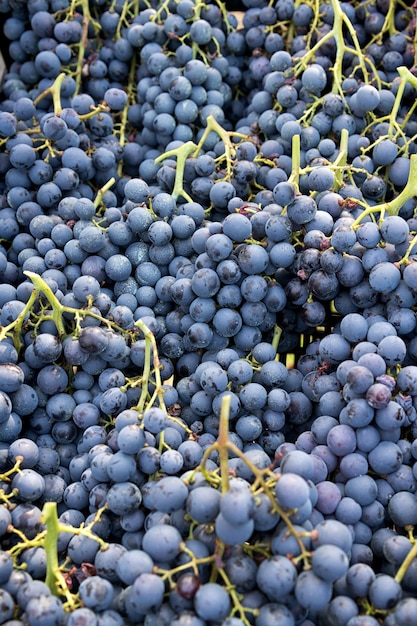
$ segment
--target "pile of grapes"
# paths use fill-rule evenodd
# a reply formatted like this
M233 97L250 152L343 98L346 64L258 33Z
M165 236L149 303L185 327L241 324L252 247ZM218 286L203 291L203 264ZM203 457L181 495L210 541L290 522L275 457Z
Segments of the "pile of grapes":
M0 0L0 13L9 62L0 97L0 625L11 626L416 626L417 614L417 8L402 0L245 0L241 21L219 0Z

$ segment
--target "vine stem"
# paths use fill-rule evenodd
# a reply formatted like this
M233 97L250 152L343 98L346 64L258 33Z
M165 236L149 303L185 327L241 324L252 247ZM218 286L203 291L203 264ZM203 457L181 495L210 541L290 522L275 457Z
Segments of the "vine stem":
M71 608L75 608L77 601L77 596L71 593L66 580L60 568L58 557L58 538L60 533L66 532L85 536L96 541L102 550L108 549L108 545L102 538L92 532L91 528L100 518L105 508L99 509L91 523L87 526L78 528L70 525L66 525L59 522L56 502L46 502L43 507L41 516L41 520L47 529L42 534L42 544L45 550L46 558L46 575L45 582L53 594L57 596L65 596L68 603Z
M221 486L223 495L229 490L229 472L228 457L229 435L229 425L230 403L231 399L229 395L225 395L222 399L220 417L218 441L219 464L221 475Z
M51 86L46 89L38 95L34 101L35 106L44 98L50 95L52 96L54 111L55 115L60 115L62 111L61 96L61 90L63 81L65 77L65 73L60 73L56 78Z
M301 158L300 135L295 133L292 138L292 148L291 152L292 162L292 167L291 174L288 180L291 183L296 187L296 191L299 192L299 182L301 163Z
M347 129L343 128L341 131L340 144L339 149L339 153L334 163L335 169L335 191L339 190L342 184L343 180L344 169L347 163L348 149L348 142L349 134Z
M275 350L276 353L278 350L279 341L280 341L282 334L282 328L277 325L274 326L274 330L272 339L271 344ZM277 353L277 357L279 356Z
M175 148L164 153L155 159L155 163L157 164L168 158L176 157L177 161L175 175L174 187L171 195L176 200L181 196L185 198L188 202L192 201L191 197L185 192L183 185L185 164L188 157L196 150L197 146L192 141L188 141L177 148Z
M56 326L60 338L64 337L66 334L63 318L63 314L67 309L63 307L47 283L36 273L29 271L22 272L34 283L35 291L31 294L34 298L32 305L36 300L40 292L45 296L52 308L52 319Z
M135 324L139 327L143 334L145 339L145 352L143 372L141 396L136 409L141 413L143 412L148 394L148 386L150 378L152 361L153 361L155 379L156 395L158 398L160 408L166 412L163 387L160 372L160 365L155 337L145 324L141 320L137 320Z
M398 570L395 576L395 582L401 583L411 563L417 556L417 541L415 541L412 547L406 556Z
M339 0L330 0L334 15L332 28L320 39L308 51L297 65L295 69L295 75L304 70L311 61L313 61L316 54L325 43L334 38L336 42L336 56L333 68L333 80L332 93L342 93L341 85L342 83L342 69L343 59L346 52L352 53L358 60L358 65L361 69L363 74L363 81L368 84L368 79L367 72L361 47L358 41L354 27L347 16L342 9ZM343 28L345 26L351 37L354 47L347 46L344 41ZM373 72L378 82L378 76L374 67Z
M255 479L252 489L261 488L271 502L272 510L278 513L286 525L290 534L294 536L300 548L300 556L307 570L310 566L309 560L310 554L306 549L290 518L291 512L284 511L277 500L269 481L265 480L264 476L265 472L256 467L234 443L229 440L228 434L228 430L230 406L230 396L226 395L222 399L219 429L219 434L217 440L205 450L199 468L205 478L210 482L210 477L205 467L206 462L212 452L217 450L219 454L219 461L220 475L222 494L226 493L229 489L229 472L228 455L229 451L242 460L253 474ZM272 474L270 470L266 470L274 480L279 480L279 476Z
M174 186L171 196L176 200L181 196L185 198L189 203L193 200L184 189L184 172L186 160L190 157L196 158L202 149L205 142L210 132L214 131L224 143L224 154L226 161L227 177L230 178L232 174L232 165L235 155L235 147L232 142L231 136L243 139L247 139L246 135L230 131L226 131L212 115L207 116L207 125L197 145L191 141L186 142L177 148L167 151L156 158L154 162L157 164L168 158L177 158Z
M92 17L90 10L89 4L89 0L79 0L79 3L81 3L82 11L82 32L81 39L79 44L77 68L75 80L76 84L76 89L75 93L78 94L81 86L82 73L83 67L83 61L87 43L88 39L88 30L90 22L97 31L97 23Z
M207 125L201 137L193 156L196 157L202 148L209 134L213 131L218 134L221 140L223 141L225 150L224 153L227 163L227 175L230 179L232 172L232 162L235 156L235 147L231 140L232 136L243 139L247 139L246 135L232 131L226 131L216 119L211 114L207 118Z
M106 184L101 188L98 191L95 198L94 203L95 208L99 207L103 199L104 194L116 183L116 180L113 176Z
M43 544L46 556L46 574L45 583L54 595L59 596L66 590L69 592L65 579L59 568L58 555L58 537L61 530L57 514L57 507L55 502L46 502L43 507L41 519L46 527Z
M19 314L15 320L6 326L0 328L0 342L4 340L10 333L12 333L14 346L18 352L24 346L20 338L21 329L31 311L33 306L38 298L38 294L37 290L33 290L30 296L23 309Z
M364 218L374 213L381 213L381 219L387 212L389 216L398 215L398 213L404 204L409 200L417 196L417 155L413 153L410 157L410 168L407 183L399 195L388 202L373 206L368 206L358 217L351 226L353 229L357 228Z
M404 92L406 84L408 83L417 90L417 77L412 74L407 67L403 66L399 66L397 70L400 77L400 81L392 110L389 117L389 124L388 135L392 137L394 125L396 125L396 121Z

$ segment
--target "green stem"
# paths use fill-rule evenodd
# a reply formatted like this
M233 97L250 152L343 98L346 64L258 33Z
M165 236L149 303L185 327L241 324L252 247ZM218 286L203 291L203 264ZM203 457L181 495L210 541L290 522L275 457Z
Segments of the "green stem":
M404 560L398 570L395 576L395 582L401 583L409 567L412 562L417 556L417 541L416 541L406 556Z
M392 110L389 117L390 121L389 125L388 134L390 136L392 135L394 126L397 122L396 123L398 112L400 107L406 84L408 83L417 90L417 77L412 74L407 67L403 66L399 66L397 70L400 77L400 81L394 103Z
M29 271L24 271L24 274L29 277L38 292L41 292L45 296L52 308L52 318L58 330L59 337L63 338L66 334L65 327L63 321L63 314L67 309L63 307L52 291L48 284L36 273Z
M354 54L358 60L358 66L361 68L364 82L368 84L367 70L365 64L365 58L358 40L355 29L345 12L342 11L339 0L331 0L334 13L334 34L337 44L337 53L335 62L333 68L333 72L335 76L334 84L332 89L333 93L341 92L342 76L342 67L344 54L347 52ZM345 26L351 37L354 48L345 45L343 33L343 26ZM378 80L378 75L374 69L375 78Z
M400 265L404 265L408 263L409 257L411 254L414 247L416 246L417 242L417 234L414 236L409 243L406 254L403 257L399 262Z
M34 289L24 307L15 320L6 326L0 328L0 342L4 340L11 332L12 334L14 347L15 347L18 353L23 346L20 336L23 325L26 321L28 315L32 310L32 308L38 298L38 293L36 289Z
M101 188L98 191L95 198L94 203L95 208L99 208L99 207L102 202L103 197L106 192L107 191L115 184L116 180L113 176L106 184Z
M417 155L413 153L410 157L410 168L407 183L399 195L392 200L384 203L366 208L352 225L352 228L356 229L365 217L374 213L381 213L382 218L386 212L389 216L397 215L404 204L409 200L417 196Z
M342 185L344 173L344 169L347 163L348 149L348 142L349 134L347 129L342 129L341 134L340 140L339 153L333 165L337 168L335 171L335 181L334 190L338 191Z
M272 339L271 344L277 353L278 349L279 341L280 341L282 333L282 329L276 324L274 327L274 330Z
M151 365L153 359L156 393L158 399L160 408L166 411L166 408L164 398L164 392L160 372L160 365L155 337L145 324L141 320L137 320L135 325L139 327L143 334L145 339L145 352L143 372L141 384L142 386L141 396L136 409L141 413L143 412L149 391L148 387L151 373Z
M46 574L45 583L54 595L60 596L67 586L64 577L59 569L58 554L58 537L61 529L58 519L56 502L48 502L44 504L42 512L42 521L46 527L46 532L44 538L43 545L46 555Z
M127 83L127 93L128 99L126 105L121 113L120 129L118 133L120 146L124 147L127 142L126 131L128 120L128 114L130 105L134 102L134 96L136 88L135 77L137 65L136 53L133 53ZM123 159L121 159L118 168L118 173L121 177L123 170Z
M184 184L184 171L187 158L194 152L197 147L192 141L188 141L177 148L175 148L164 153L155 159L155 163L157 164L168 158L176 157L177 161L176 167L174 187L171 195L176 200L181 196L185 198L189 202L193 200L185 191L183 186Z
M297 64L294 71L296 76L305 70L309 63L313 61L316 54L325 43L334 38L336 42L336 57L332 68L333 76L333 80L332 93L343 93L341 88L342 82L342 66L345 53L351 53L357 57L359 66L362 70L364 83L368 83L367 71L365 64L364 57L353 26L349 19L342 9L339 0L330 0L333 10L334 15L332 28L320 39L308 51ZM347 46L345 42L343 30L345 26L351 37L354 47ZM378 80L377 74L373 71L376 80Z
M75 79L76 83L76 89L75 93L78 94L80 90L84 61L84 56L88 41L88 32L89 24L92 24L97 33L101 26L92 18L89 5L89 0L78 0L76 4L81 4L82 12L82 32L81 39L78 45L78 52L77 67Z
M227 393L222 399L220 417L218 441L219 463L220 470L222 494L226 493L229 489L229 469L228 458L229 436L229 426L230 404L230 397Z
M37 97L34 101L34 105L38 104L42 99L51 94L53 101L54 113L58 116L62 113L61 94L61 89L63 81L65 77L65 73L60 73L56 78L52 85L46 89L40 94Z
M296 187L296 191L299 192L299 184L301 156L300 139L300 134L295 134L292 138L292 169L291 174L288 180L291 183Z
M232 135L245 140L248 137L243 134L231 131L226 131L212 115L207 116L207 125L196 149L193 155L196 157L202 148L210 132L213 131L218 134L221 140L223 141L225 150L223 155L226 157L227 177L230 178L232 174L232 161L234 160L236 148L231 139Z

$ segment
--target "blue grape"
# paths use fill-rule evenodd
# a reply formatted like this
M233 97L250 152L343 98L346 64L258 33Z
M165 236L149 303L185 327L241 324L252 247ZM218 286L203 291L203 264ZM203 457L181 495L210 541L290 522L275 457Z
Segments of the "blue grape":
M312 558L312 568L314 573L321 578L327 581L333 582L345 575L349 567L350 562L348 555L336 546L323 544L314 551Z
M252 495L249 491L241 489L231 489L222 496L220 503L220 511L225 520L229 523L235 525L245 524L250 519L253 517L255 504Z
M162 579L158 576L156 574L144 572L139 575L135 580L131 588L130 601L132 605L138 614L145 614L152 610L158 609L162 603L164 591L164 585Z
M415 494L404 491L399 491L393 495L389 501L388 506L388 511L390 516L396 525L401 526L414 525L414 518L416 514L416 498Z
M380 609L386 609L394 607L401 598L402 594L401 586L390 576L383 574L378 574L370 585L368 593L370 601L375 608Z
M80 596L86 607L96 611L104 610L110 607L114 594L114 589L111 582L99 576L91 576L81 582L79 589Z
M106 498L109 509L114 513L120 515L134 511L138 509L142 500L142 496L138 487L132 482L127 481L114 484L109 490Z
M275 489L275 491L278 501L283 508L293 509L301 507L309 497L309 490L307 482L300 475L287 472L281 475L278 480Z
M265 592L270 601L276 601L293 590L295 586L297 578L296 569L289 559L284 556L279 555L275 555L270 558L263 561L258 568L256 579L258 586Z
M143 539L143 548L154 561L167 562L172 561L177 555L180 549L180 545L182 541L181 535L177 529L171 526L157 524L145 532Z
M330 602L332 595L332 587L330 583L320 578L311 571L303 571L297 579L295 586L295 595L297 600L303 607L307 608L311 611L317 611L323 609Z
M209 523L214 521L219 511L220 503L220 494L209 487L202 486L190 492L187 498L186 506L188 514L196 521L200 523Z
M231 603L229 595L225 589L216 583L206 583L200 587L194 597L194 605L197 615L204 620L224 620L230 612L231 607Z

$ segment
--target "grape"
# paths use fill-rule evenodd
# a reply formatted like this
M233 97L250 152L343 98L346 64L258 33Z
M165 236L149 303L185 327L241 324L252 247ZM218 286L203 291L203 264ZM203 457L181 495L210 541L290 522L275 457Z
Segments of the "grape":
M296 571L294 565L284 556L276 555L262 562L258 569L256 576L257 583L272 602L293 590L296 583Z
M148 530L146 532L143 538L143 548L152 559L163 562L173 560L178 554L182 539L177 529L171 526L157 524Z
M220 499L220 495L218 492L211 489L209 487L201 486L201 487L190 492L187 498L187 511L193 519L200 523L208 523L214 521L215 518L219 511Z
M69 617L68 622L71 626L76 626L84 623L88 626L95 626L97 623L97 619L94 611L86 607L81 607L73 611Z
M131 588L130 601L132 605L138 614L145 614L149 611L158 609L162 603L164 591L164 585L162 580L158 575L151 573L145 572L140 574L135 580Z
M225 619L229 613L231 604L230 599L225 589L216 583L206 583L198 589L194 597L194 605L196 613L201 619L208 620L215 620L219 621Z
M368 458L371 468L378 473L383 474L389 469L388 473L396 471L402 463L403 457L401 450L395 443L388 441L381 441L374 449L370 451Z
M257 626L269 626L273 624L276 624L280 626L294 626L294 616L287 606L283 604L271 602L263 605L260 610L255 622Z
M92 576L81 582L79 590L80 596L87 608L94 610L104 610L109 607L112 601L114 592L112 584L107 580L99 576Z
M347 624L350 626L377 626L378 622L375 618L369 615L360 615L350 618Z
M341 500L341 494L339 488L335 485L329 481L321 481L316 484L318 494L318 498L316 504L316 509L323 513L328 515L334 512Z
M393 495L388 504L388 510L391 517L396 524L400 526L414 525L414 517L416 513L416 498L414 494L403 491L399 491Z
M8 456L13 465L16 461L18 456L22 458L20 465L20 468L25 469L35 467L39 460L39 449L36 443L26 438L21 438L9 445Z
M324 580L332 582L345 575L349 567L349 556L336 546L323 544L314 551L312 559L312 567L315 574Z
M338 597L333 599L330 603L328 609L328 614L335 625L340 626L343 624L347 624L350 619L356 617L358 614L358 609L357 605L352 598L346 595L339 595Z
M416 607L416 603L414 598L404 598L397 604L394 610L394 614L396 620L400 626L404 626L408 623L411 623L410 620Z
M309 497L309 491L307 482L300 476L290 472L286 472L280 476L275 488L276 494L279 504L285 508L292 509L301 507Z
M402 593L400 585L391 577L383 574L378 574L369 587L369 599L375 608L390 608L396 605L401 598Z
M332 592L332 588L330 583L320 578L311 571L304 571L298 576L295 586L295 595L298 602L304 607L314 611L320 610L327 606L331 599Z
M141 493L138 487L133 482L121 482L112 486L107 493L107 504L112 512L120 515L134 511L138 508L142 499Z
M291 555L296 556L301 553L300 546L304 545L307 549L311 549L311 542L310 538L305 536L301 537L301 545L297 540L297 538L289 533L286 526L282 528L279 524L272 538L271 546L273 554L285 556ZM302 526L295 525L295 527L298 531Z
M24 502L32 502L38 500L43 494L45 487L45 481L43 476L42 476L32 469L24 469L12 479L12 488L16 489L20 500Z

